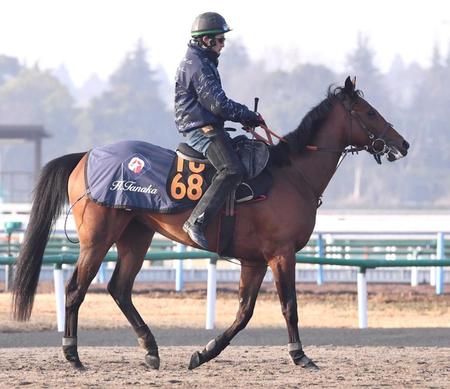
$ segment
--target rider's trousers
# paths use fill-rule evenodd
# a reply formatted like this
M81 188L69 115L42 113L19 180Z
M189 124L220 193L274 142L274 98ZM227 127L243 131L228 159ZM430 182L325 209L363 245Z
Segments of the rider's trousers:
M207 134L211 141L206 151L206 156L217 171L210 186L197 204L187 222L190 226L197 222L204 228L208 225L213 218L219 213L228 195L235 190L245 175L245 169L232 146L232 140L223 129L215 129Z

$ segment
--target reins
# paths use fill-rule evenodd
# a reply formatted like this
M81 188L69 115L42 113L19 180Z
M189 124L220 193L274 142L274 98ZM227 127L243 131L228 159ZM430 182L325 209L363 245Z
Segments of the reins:
M281 136L277 134L273 131L266 126L268 125L263 124L259 126L265 131L266 137L266 138L260 135L256 132L256 128L248 127L243 128L248 132L250 132L255 139L262 141L267 144L267 145L272 146L274 145L273 141L272 136L278 139L283 142L287 143L287 141Z

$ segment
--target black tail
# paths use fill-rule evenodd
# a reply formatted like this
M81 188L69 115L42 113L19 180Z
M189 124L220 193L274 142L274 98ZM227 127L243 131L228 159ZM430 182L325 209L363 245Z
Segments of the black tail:
M13 316L16 320L25 321L30 318L37 286L45 248L52 228L68 199L67 190L68 179L70 174L86 153L77 153L63 156L53 160L46 164L41 173L33 195L33 202L29 221L24 240L17 260L12 300Z

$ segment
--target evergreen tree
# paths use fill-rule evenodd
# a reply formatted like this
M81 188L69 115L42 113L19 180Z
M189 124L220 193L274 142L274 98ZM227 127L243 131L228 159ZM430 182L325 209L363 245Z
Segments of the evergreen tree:
M375 51L370 45L369 38L359 32L357 39L357 45L354 51L349 54L347 58L347 62L349 73L356 77L358 87L366 93L368 100L378 108L382 112L386 114L390 114L390 103L385 97L389 95L382 75L375 63Z
M78 123L82 129L81 143L86 147L90 147L125 139L132 139L143 140L169 147L174 147L179 138L176 132L172 113L168 111L159 95L156 74L151 68L147 60L147 52L143 45L142 41L139 41L134 51L126 55L125 59L115 73L110 77L110 88L92 101L90 106L80 115Z
M450 135L448 119L448 108L450 104L450 67L448 58L444 61L436 44L433 49L430 68L426 69L424 77L417 90L416 96L412 103L408 117L409 125L413 130L413 144L410 157L414 159L415 165L413 173L414 179L411 183L414 187L415 197L411 200L418 204L428 202L450 206L450 154L447 149L450 142ZM411 196L410 192L404 191L405 195Z

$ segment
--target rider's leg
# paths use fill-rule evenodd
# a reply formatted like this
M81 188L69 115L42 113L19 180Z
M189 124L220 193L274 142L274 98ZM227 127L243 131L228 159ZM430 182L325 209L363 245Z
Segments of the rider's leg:
M207 241L204 234L206 227L210 222L219 212L229 194L236 189L245 174L245 170L235 151L232 146L231 138L221 129L210 131L207 135L211 141L206 151L206 155L209 160L217 171L210 186L197 204L191 215L183 227L193 241L204 248L208 247Z

